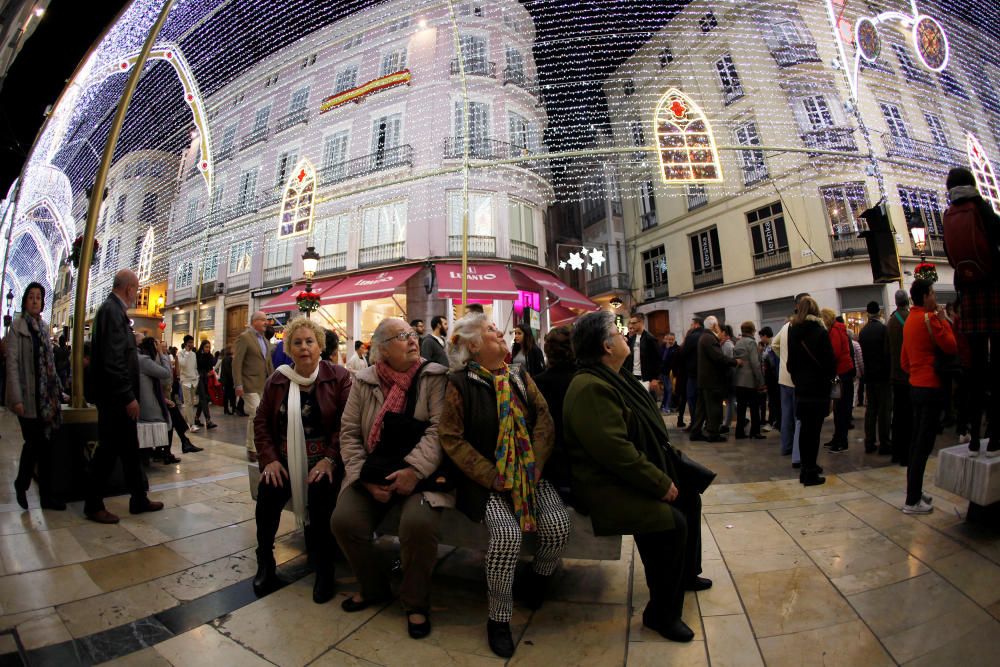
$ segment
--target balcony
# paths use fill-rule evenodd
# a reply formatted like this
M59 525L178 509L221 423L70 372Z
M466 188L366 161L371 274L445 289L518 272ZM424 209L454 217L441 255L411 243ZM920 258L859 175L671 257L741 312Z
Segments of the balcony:
M858 238L855 232L850 232L843 234L835 234L831 235L831 243L834 258L843 259L850 259L867 256L867 245L864 239Z
M521 241L512 239L510 242L510 255L511 259L518 259L536 264L538 263L538 250L537 246Z
M223 145L218 152L215 157L217 163L230 159L235 155L235 143L231 143L227 145Z
M756 275L761 275L791 268L790 250L786 247L764 252L753 255L753 260L754 270Z
M949 166L960 165L967 162L967 157L963 154L950 147L901 136L894 135L890 133L882 135L887 157L897 157L905 159L916 159L928 162L937 162Z
M742 165L742 175L744 186L750 186L756 184L768 178L769 174L767 166L762 159L756 164L746 165Z
M740 84L728 86L723 88L723 100L725 107L744 97L744 90Z
M537 89L531 85L527 77L522 69L505 68L503 71L503 81L504 85L510 83L520 88L537 99L538 95Z
M496 257L496 242L494 237L488 236L468 236L468 256L473 257ZM461 256L463 247L461 235L451 235L448 240L448 253L452 256Z
M689 212L705 206L708 204L708 196L706 191L702 185L696 190L690 188L686 196L687 204L687 209Z
M413 154L412 145L404 144L325 167L319 171L319 176L322 186L330 185L366 176L371 174L404 166L413 166Z
M651 211L644 213L640 216L641 230L645 231L654 227L658 224L657 216L655 211Z
M479 160L501 160L522 157L528 157L535 154L532 150L526 147L499 140L488 138L472 137L469 142L469 158ZM444 159L462 159L464 155L465 142L463 137L447 137L444 141L444 148L443 155ZM548 161L542 157L517 163L516 166L530 170L546 180L550 178Z
M258 198L255 194L244 198L236 204L228 209L226 214L223 218L223 222L239 217L253 213L257 211L259 207L258 202Z
M291 263L276 266L264 268L263 277L263 286L269 286L289 282L291 281Z
M611 273L605 275L587 279L586 292L589 297L595 297L601 295L618 291L624 291L628 290L628 275L624 273Z
M692 272L694 289L700 289L718 285L723 283L723 271L721 265L714 265L698 270Z
M307 123L309 116L307 107L291 111L276 122L275 133L278 133L284 130L299 124Z
M927 234L927 239L923 255L927 257L939 257L946 258L943 235L935 234ZM914 256L921 256L920 252L911 238L911 249Z
M252 131L243 137L240 143L240 150L244 150L258 143L265 141L269 135L269 129L265 126Z
M473 58L464 61L464 71L467 76L483 76L496 78L496 63L482 58ZM450 74L455 75L459 74L459 59L452 59L450 62Z
M405 241L400 241L366 248L361 248L359 254L359 267L364 267L385 264L399 261L405 258Z
M789 67L803 63L814 62L822 62L815 43L800 43L796 44L786 43L771 50L771 54L774 58L780 68L784 68Z
M226 281L226 289L227 293L231 293L249 288L250 276L250 272L247 271L235 274L228 274Z
M318 274L331 273L335 273L346 269L347 252L340 252L327 256L322 256L319 262L317 272Z
M606 211L603 201L598 200L596 205L591 208L586 209L583 214L581 219L582 225L585 228L602 221L606 219Z
M801 139L807 148L821 150L831 150L849 152L857 152L857 146L853 134L854 128L848 127L827 127L810 131L800 135Z

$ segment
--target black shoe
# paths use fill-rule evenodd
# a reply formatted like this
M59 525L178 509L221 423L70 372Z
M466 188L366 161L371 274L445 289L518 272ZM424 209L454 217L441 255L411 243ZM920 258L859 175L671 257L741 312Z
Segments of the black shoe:
M700 431L691 431L689 437L689 441L703 441L707 440L706 436Z
M66 503L60 500L52 498L47 498L43 497L40 501L41 508L45 510L64 511L67 509Z
M17 504L26 511L28 508L28 503L26 493L28 486L26 485L20 485L15 479L14 485Z
M756 433L758 434L752 434L749 436L751 439L755 439L760 440L767 439L767 436L764 435L760 433Z
M804 477L800 477L800 482L805 486L809 486L820 485L825 484L826 478L818 474L814 474L809 476Z
M246 412L242 410L239 410L235 412L236 417L237 416L244 417L248 416Z
M371 600L363 599L359 602L354 601L352 596L348 596L341 604L342 609L348 613L352 613L364 610L370 606L376 604L380 604L384 601L381 599Z
M701 591L710 589L713 584L712 580L699 576L695 576L694 578L686 583L684 587L686 591Z
M727 442L727 438L723 435L718 435L714 436L709 436L704 439L710 443L714 443Z
M333 598L335 593L336 585L334 570L334 566L327 566L317 570L313 590L312 598L315 604L324 604Z
M182 444L182 453L194 453L203 451L203 448L198 447L194 445L189 441L185 442L187 443Z
M839 444L831 447L829 451L832 453L842 453L848 451L848 446L845 444Z
M876 452L878 450L877 449L876 445L872 444L867 444L866 442L865 447L865 453L871 454Z
M679 618L673 620L668 622L656 622L651 619L647 619L647 615L643 613L643 625L657 632L667 639L672 641L685 643L693 640L694 634L692 630Z
M509 658L513 656L514 652L514 645L509 622L498 622L488 619L487 626L488 641L491 649L496 655L505 658Z
M194 425L200 428L204 426L202 422L198 419L197 418L194 422Z
M677 425L676 423L677 428L683 429L687 426L685 422L678 420Z
M890 457L892 454L892 450L890 446L879 446L877 450L877 454L883 456L889 455Z
M747 439L748 436L744 433L739 432L735 432L734 439Z
M407 615L407 624L409 636L414 639L421 639L428 636L431 631L431 623L429 610L411 610ZM412 614L422 614L425 618L425 622L418 624L410 621L409 616Z
M801 467L801 463L799 462L793 462L792 464L792 468L795 469L800 469Z
M721 426L719 430L720 434L728 434L730 431L730 427L728 426Z
M272 556L269 562L258 562L258 569L252 582L252 589L257 598L263 597L277 590L283 586L285 582L277 576L275 563Z
M181 462L181 459L171 454L167 454L162 460L163 464L168 465L176 464Z
M209 421L207 424L207 429L212 429L217 428L218 425L216 423Z

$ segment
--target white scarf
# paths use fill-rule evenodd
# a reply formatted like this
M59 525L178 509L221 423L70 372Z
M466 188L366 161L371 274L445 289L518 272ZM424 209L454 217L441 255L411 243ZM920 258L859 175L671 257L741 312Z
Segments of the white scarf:
M306 496L305 479L308 473L308 461L301 412L300 387L313 385L318 375L319 363L309 377L301 376L288 364L280 366L277 370L290 380L287 404L287 426L286 437L289 473L289 482L291 486L293 511L298 527L302 528L309 523L306 511Z

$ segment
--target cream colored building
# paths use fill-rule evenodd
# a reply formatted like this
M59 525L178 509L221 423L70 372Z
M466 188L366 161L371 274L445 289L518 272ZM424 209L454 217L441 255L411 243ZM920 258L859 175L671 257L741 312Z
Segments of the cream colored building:
M916 53L911 35L892 21L880 24L881 54L872 66L860 68L857 110L852 104L825 2L735 4L695 0L674 17L608 79L605 88L616 146L637 148L621 158L623 190L634 194L624 202L625 226L638 311L669 313L669 327L681 334L695 314L718 314L735 327L745 320L774 327L784 322L795 294L806 291L857 325L867 302L875 299L891 311L896 284L874 285L865 243L855 232L865 227L858 215L885 196L903 271L910 274L919 259L906 224L923 224L928 234L927 258L938 265L940 294L953 298L952 273L943 255L941 217L947 202L943 179L951 166L968 166L965 148L967 131L975 134L990 155L997 155L998 100L990 81L1000 81L1000 72L981 55L985 46L974 30L932 3L920 8L943 25L950 43L950 60L941 74L928 70ZM655 151L654 113L662 95L675 86L701 108L714 130L724 178L722 183L691 187L665 186ZM848 6L844 25L855 26L858 10L881 12L888 5ZM811 153L808 149L846 152L855 157ZM854 46L846 44L849 68L853 65ZM875 161L867 159L869 138Z

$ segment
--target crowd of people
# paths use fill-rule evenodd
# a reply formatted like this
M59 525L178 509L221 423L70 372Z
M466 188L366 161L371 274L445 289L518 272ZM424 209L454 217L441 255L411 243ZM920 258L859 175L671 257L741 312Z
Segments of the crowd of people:
M939 306L932 282L921 277L895 295L896 308L884 321L879 303L868 304L869 320L856 341L837 314L803 292L778 333L743 321L739 336L716 317L694 318L682 342L670 332L657 342L640 312L632 315L624 336L610 311L588 312L570 326L551 329L540 346L529 326L519 325L510 350L502 330L474 307L452 324L435 316L427 333L423 320L382 319L368 344L358 342L344 367L338 364L339 337L303 316L287 324L280 346L271 346L265 313L255 312L232 350L215 359L206 341L196 351L189 335L177 354L132 333L126 310L135 303L139 280L123 269L93 320L89 378L98 410L100 442L90 463L85 515L98 523L118 522L103 504L108 476L120 457L132 513L158 511L163 504L150 499L138 456L140 442L169 458L173 430L187 448L186 426L212 428L208 383L216 371L226 386L225 411L248 414L246 449L260 469L256 511L258 569L251 583L260 597L282 586L273 550L281 512L289 501L316 574L312 600L324 604L336 594L335 563L343 555L358 578L360 590L340 602L345 612L355 613L391 598L390 572L372 543L373 532L390 510L398 505L402 579L398 594L412 639L431 634L432 573L437 559L442 510L453 508L488 529L484 564L488 603L486 638L494 654L507 658L516 650L510 626L515 596L530 609L540 608L572 531L570 507L591 522L595 535L634 535L650 594L641 622L671 641L688 642L695 635L682 619L684 594L713 586L701 573L701 493L714 476L671 445L666 415L674 414L691 441L723 442L734 422L736 439L761 440L770 429L780 430L780 447L806 487L826 482L817 462L824 420L833 414L832 455L848 450L857 385L865 395L864 447L867 454L888 456L908 468L904 513L921 515L934 509L921 483L944 416L953 413L958 435L973 457L982 450L982 409L988 406L986 455L1000 454L1000 439L988 436L997 423L1000 284L994 272L960 272L962 259L951 256L961 297L949 310ZM43 508L65 508L46 488L48 452L59 424L64 382L43 320L44 287L32 283L22 296L22 313L6 340L7 404L19 418L25 441L15 487L20 505L37 466ZM1000 221L976 194L971 173L957 169L950 174L946 234L964 224L978 224L997 249ZM538 536L532 566L521 576L517 568L526 533Z

